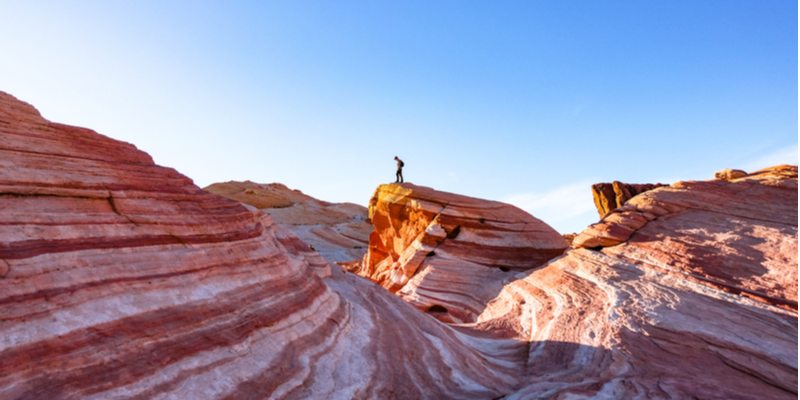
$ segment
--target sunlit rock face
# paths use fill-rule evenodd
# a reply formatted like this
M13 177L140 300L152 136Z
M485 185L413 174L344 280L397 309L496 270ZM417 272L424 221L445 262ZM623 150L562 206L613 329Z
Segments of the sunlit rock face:
M364 279L334 269L324 281L311 270L325 262L292 234L258 211L250 211L237 202L201 190L176 171L155 165L149 156L129 144L112 140L89 130L48 122L32 107L0 91L0 309L0 399L130 399L163 398L185 399L280 398L294 399L409 398L493 398L512 391L523 369L520 340L486 340L453 330Z
M330 264L360 259L366 254L369 235L373 228L368 219L366 207L350 203L331 203L319 200L278 183L260 184L248 181L242 182L231 181L209 185L205 190L232 199L256 208L270 216L273 221L292 232L303 242L312 247Z
M599 223L591 226L575 238L573 245L577 247L596 248L605 247L602 251L617 258L656 269L662 272L797 311L797 265L798 261L797 216L797 166L778 166L731 178L706 181L681 182L644 193L628 201L627 205L614 210Z
M525 376L508 399L561 398L654 399L797 399L797 376L797 314L789 311L662 272L646 264L628 262L603 252L576 248L544 268L525 273L508 283L480 317L477 327L490 331L510 329L531 341L526 358Z
M610 398L711 398L716 399L797 398L797 250L797 166L778 166L725 181L681 182L641 194L607 216L604 223L628 228L624 242L596 243L599 250L575 249L541 269L520 275L509 282L481 315L476 326L491 331L510 329L531 341L525 381L510 399L579 396ZM574 241L585 235L594 235L601 230L592 226Z
M420 308L447 322L474 322L487 303L502 289L502 282L514 273L537 267L562 254L568 245L565 239L548 225L516 207L503 203L462 196L405 183L378 186L370 202L369 213L376 230L370 235L369 252L356 272L376 282Z
M630 199L637 195L656 188L666 186L662 184L629 184L616 181L610 183L599 183L591 186L595 206L601 218L605 217L612 210L622 206Z
M797 398L797 184L796 167L784 166L760 171L736 181L682 182L638 195L604 221L627 228L625 240L570 250L541 267L519 272L511 270L493 286L488 276L452 273L438 282L440 290L455 299L474 298L480 284L498 290L474 322L456 325L461 331L528 342L530 346L522 351L525 367L517 387L505 397L511 399L544 398L718 398ZM370 207L376 231L372 234L384 244L383 253L390 254L389 246L419 249L436 258L453 226L430 229L443 207L429 203L412 204L415 187L388 185L377 190ZM372 278L392 290L391 274L373 274L380 269L369 263L373 247L361 268L373 267ZM438 309L439 302L427 310L439 319L458 322L446 304ZM404 294L404 287L396 292L419 307L418 299Z
M587 399L797 399L797 390L797 296L797 224L797 167L779 167L726 181L684 182L643 194L629 201L646 221L621 244L569 250L539 268L526 266L546 262L514 255L492 267L482 252L463 250L511 240L512 232L527 235L513 220L480 216L460 200L447 202L453 209L430 218L416 206L402 219L402 208L378 222L411 236L413 209L421 246L444 237L429 259L437 256L451 238L457 241L448 253L499 274L490 299L472 324L444 324L369 280L331 266L293 234L263 213L196 188L184 175L158 165L134 147L86 130L47 122L31 107L0 91L0 399ZM472 296L474 274L450 274L452 293ZM457 236L450 221L462 220ZM506 215L499 206L488 214ZM437 219L443 232L429 227ZM477 223L493 227L480 233ZM403 192L386 194L398 200Z

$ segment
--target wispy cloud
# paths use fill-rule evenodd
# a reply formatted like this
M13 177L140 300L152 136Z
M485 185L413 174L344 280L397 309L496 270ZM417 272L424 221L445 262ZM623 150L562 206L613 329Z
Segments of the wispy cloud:
M798 144L794 144L776 150L768 154L762 156L743 165L743 169L749 172L764 168L785 164L798 165Z
M556 222L566 220L582 214L595 211L591 190L592 181L582 181L568 185L558 187L550 191L541 193L526 193L507 197L503 201L516 206L547 222Z

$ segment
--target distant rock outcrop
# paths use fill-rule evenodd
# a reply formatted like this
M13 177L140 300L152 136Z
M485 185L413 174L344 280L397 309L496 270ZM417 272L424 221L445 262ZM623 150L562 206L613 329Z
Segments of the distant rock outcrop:
M204 190L235 200L260 210L271 217L273 221L294 233L297 237L316 251L330 264L349 261L362 258L366 253L372 225L368 219L366 207L350 203L331 203L319 200L278 183L260 184L248 181L242 182L231 181L209 185Z
M662 184L628 184L615 181L612 183L600 183L592 185L592 192L595 205L601 218L603 218L614 209L622 206L630 199L637 195L656 188L666 186Z
M745 171L741 170L727 169L716 171L714 175L716 179L725 180L730 180L740 178L748 174Z
M561 254L568 246L567 241L550 226L512 205L453 194L405 183L378 186L370 202L369 214L376 230L370 235L369 250L357 273L374 281L443 321L454 322L467 322L475 320L487 302L500 290L502 281L515 272L528 270L542 265Z

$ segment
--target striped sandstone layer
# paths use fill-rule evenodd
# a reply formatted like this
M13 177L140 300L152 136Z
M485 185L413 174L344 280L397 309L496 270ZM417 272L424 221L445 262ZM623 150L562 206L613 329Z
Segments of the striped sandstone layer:
M367 208L356 204L348 203L331 203L319 200L278 183L260 184L248 181L242 182L231 181L209 185L204 190L232 199L256 208L270 216L273 221L291 231L306 244L313 247L329 264L360 259L366 254L370 231L374 228L368 219Z
M765 169L748 174L741 172L735 178L682 182L647 192L631 199L625 206L615 209L600 222L589 227L575 238L573 246L588 248L604 248L603 252L625 260L696 282L797 311L798 218L797 197L797 166L784 165Z
M485 287L500 288L473 322L453 325L465 333L483 332L490 337L502 336L530 343L520 356L525 362L524 373L516 387L504 399L560 398L747 399L754 398L797 399L798 336L796 307L797 279L797 167L779 166L725 181L682 182L637 196L606 218L606 223L627 226L632 232L626 242L608 243L593 249L571 249L542 267L520 272L511 272L496 281L486 275L453 272L439 281L435 295L464 303ZM394 188L375 195L370 209L380 243L397 246L405 245L421 226L430 227L440 207L412 198L415 187ZM421 231L408 247L431 258L439 255L443 244L434 239L458 238L452 225ZM445 302L435 304L426 310L441 320L458 322ZM405 296L402 289L396 293L418 306L416 298Z
M322 258L291 233L259 211L250 211L238 203L202 190L176 171L155 165L150 157L129 144L116 141L89 130L48 122L32 107L0 91L0 335L0 399L134 399L157 398L202 399L269 398L493 398L511 391L522 371L521 341L477 339L442 324L368 281L329 268ZM322 280L312 270L330 278Z
M688 280L644 265L625 261L603 252L584 249L575 249L543 268L520 274L508 283L480 317L476 327L490 332L508 328L531 342L526 354L525 376L517 388L504 399L566 399L570 398L637 399L796 399L798 384L798 322L796 313Z
M626 243L597 249L572 249L538 269L514 269L511 260L487 269L503 271L504 279L474 324L445 325L370 281L325 264L319 255L265 214L203 191L173 170L154 165L150 157L132 147L87 130L46 122L32 107L0 92L0 259L0 399L269 399L468 399L601 398L706 399L797 398L797 313L688 278L689 274L655 268L681 264L671 259L633 258L681 248L671 235L689 231L714 232L724 226L739 238L709 257L723 260L752 256L754 265L797 275L797 229L763 225L779 208L761 202L796 202L796 180L789 169L751 177L749 188L718 208L707 206L706 212L719 214L716 226L701 218L659 227L657 218L635 232ZM674 201L701 202L720 192L686 181ZM615 253L651 227L656 235L624 255ZM773 284L771 297L796 298L797 284L786 280L784 289ZM759 243L750 243L751 232L773 232ZM765 263L750 252L752 248L772 258ZM737 279L760 269L739 270ZM727 238L713 233L716 242Z
M747 174L718 174L723 179L703 182L681 182L640 194L607 216L602 223L627 229L621 242L597 243L598 249L574 248L544 267L512 277L472 327L492 332L508 329L531 343L526 360L526 375L518 388L505 399L559 398L668 399L797 399L798 363L797 275L798 271L797 200L797 166L779 166ZM574 240L587 242L583 236L614 230L591 227Z
M524 382L508 399L590 397L608 398L709 399L797 399L798 355L797 283L798 261L797 212L797 166L779 166L747 174L721 174L723 180L678 183L641 194L607 216L602 223L627 228L623 241L597 244L599 250L576 248L543 268L516 277L507 284L480 317L477 326L490 332L509 328L531 341ZM613 232L612 228L598 229L595 225L574 239L576 243L601 232Z
M516 207L507 204L443 192L407 183L382 185L377 188L369 204L369 215L376 230L370 235L369 251L355 272L376 282L423 310L446 322L474 322L485 306L502 288L502 282L514 273L537 267L562 254L568 245L565 239L548 225Z

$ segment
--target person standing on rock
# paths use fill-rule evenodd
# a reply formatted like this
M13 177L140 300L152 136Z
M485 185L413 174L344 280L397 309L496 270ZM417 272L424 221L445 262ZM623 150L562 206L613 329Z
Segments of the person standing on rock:
M400 160L397 156L393 158L397 161L396 183L403 183L403 180L402 169L404 166L404 161Z

